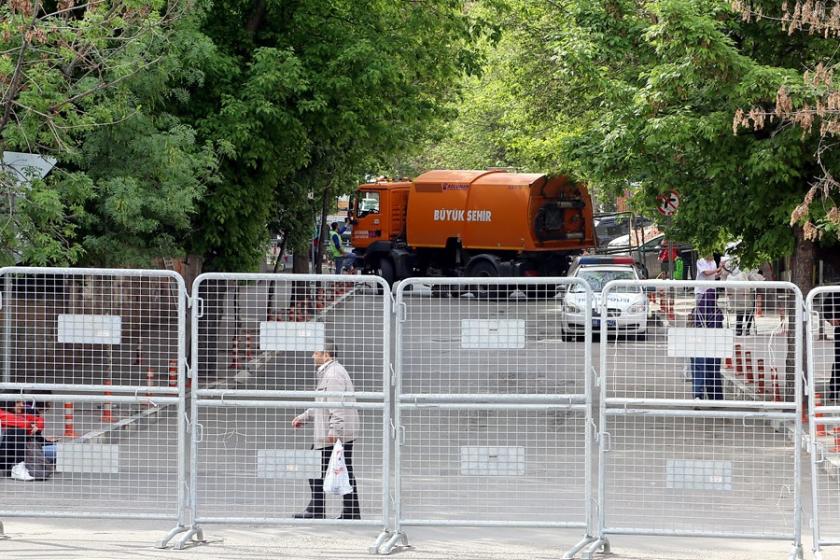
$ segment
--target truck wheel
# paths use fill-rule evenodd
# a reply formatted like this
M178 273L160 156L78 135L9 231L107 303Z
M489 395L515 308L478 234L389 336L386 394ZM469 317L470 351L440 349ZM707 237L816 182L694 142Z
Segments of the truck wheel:
M395 276L394 265L388 258L383 258L378 261L376 269L374 271L375 274L383 278L389 286L393 286Z
M468 276L475 278L494 278L498 277L498 271L495 265L486 260L481 260L471 265L468 269ZM492 299L498 298L503 290L501 286L497 285L483 285L479 284L472 289L477 297Z

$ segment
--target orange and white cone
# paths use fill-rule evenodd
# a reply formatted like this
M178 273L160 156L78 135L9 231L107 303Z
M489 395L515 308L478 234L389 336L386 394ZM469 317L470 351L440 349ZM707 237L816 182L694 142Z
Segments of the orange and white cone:
M177 360L169 360L169 367L168 371L169 375L169 387L177 387L178 383L178 373Z
M745 381L748 383L753 383L754 380L752 364L752 355L751 351L745 351Z
M815 422L815 431L817 436L826 436L827 434L826 428L825 424ZM822 407L822 393L815 393L814 397L815 399L815 407ZM824 415L821 413L815 413L816 417L820 418Z
M74 427L74 406L72 402L64 402L64 436L70 438L76 438L76 433Z
M840 425L833 427L832 433L834 438L834 442L833 447L829 450L834 453L840 453Z
M107 401L102 404L100 421L109 423L114 421L112 410L112 403ZM111 388L112 382L110 376L104 380L104 385ZM113 392L107 388L104 392L105 397L112 396Z
M784 400L781 389L776 368L771 367L771 377L773 385L774 397L774 402L783 402Z
M763 395L766 391L765 382L765 361L761 358L757 358L757 371L756 375L757 385L758 392Z

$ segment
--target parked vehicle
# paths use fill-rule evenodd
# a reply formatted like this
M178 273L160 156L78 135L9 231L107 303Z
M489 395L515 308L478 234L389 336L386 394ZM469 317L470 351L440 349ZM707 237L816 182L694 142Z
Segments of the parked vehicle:
M619 262L613 264L589 263L582 257L583 263L576 267L571 276L585 281L595 294L592 300L592 326L596 331L601 328L601 321L607 321L607 327L619 333L632 334L639 338L643 338L647 330L648 304L646 294L641 287L621 287L610 291L607 297L607 308L605 317L601 315L602 292L605 285L612 280L641 280L638 267L630 263L622 262L623 257L615 257ZM562 298L562 308L561 335L564 340L583 337L586 326L586 291L579 285L573 285L564 291Z
M454 276L477 277L530 276L563 276L567 273L571 257L596 244L591 199L585 187L561 176L511 173L496 170L482 171L454 171L436 170L422 174L413 181L379 182L361 185L351 201L350 213L353 230L351 238L357 268L382 276L390 283L413 276Z

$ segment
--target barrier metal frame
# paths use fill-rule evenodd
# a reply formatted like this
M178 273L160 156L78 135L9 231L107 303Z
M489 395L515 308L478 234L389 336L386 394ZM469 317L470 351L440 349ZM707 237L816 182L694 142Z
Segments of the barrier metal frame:
M817 426L836 427L840 426L840 405L825 405L816 403L816 354L814 344L815 333L814 328L814 301L818 296L829 293L836 294L840 297L840 286L823 286L811 290L807 296L805 305L806 313L806 337L808 394L812 397L808 401L808 409L811 477L812 519L812 551L816 560L822 560L822 546L840 546L840 537L830 538L823 538L821 523L819 484L821 477L830 476L824 470L823 466L827 459L824 449L818 441L817 434Z
M11 358L10 354L12 318L10 313L4 313L4 327L3 346L4 350L3 381L0 385L0 399L22 399L43 402L111 403L177 406L177 492L175 510L169 513L149 514L126 512L121 513L94 511L51 511L40 509L36 511L0 510L0 516L7 517L142 519L171 520L176 522L176 526L162 542L162 547L172 535L186 530L186 518L184 509L187 485L185 375L186 359L185 348L186 290L183 278L174 271L129 269L38 267L5 267L0 270L4 288L0 295L0 311L6 303L1 296L11 292L12 276L48 275L74 278L103 277L153 279L174 281L177 289L177 388L157 386L150 391L155 395L146 395L150 388L144 385L110 385L67 383L42 383L10 382ZM61 394L31 394L26 392L35 390L68 391ZM3 534L3 526L0 522L0 539Z
M618 287L663 288L752 288L788 290L795 295L794 347L795 371L795 403L760 402L740 400L714 401L715 407L723 410L692 410L696 403L691 399L626 398L610 397L607 389L610 373L608 368L606 347L601 349L599 373L600 399L598 444L598 492L597 539L584 551L583 558L589 560L600 549L606 553L611 552L607 536L614 534L683 537L706 537L793 540L789 560L803 559L801 539L801 465L803 374L802 368L803 348L802 344L804 309L803 297L797 285L786 282L649 280L612 280L605 285L601 297L600 311L602 318L607 316L607 296L611 290ZM792 422L794 426L793 445L794 492L792 517L792 535L747 534L734 532L718 532L663 530L646 528L610 527L605 508L608 498L606 491L606 468L610 446L609 417L624 415L644 415L675 418L718 418L761 419ZM608 340L610 330L607 321L601 321L600 334L602 345ZM630 408L634 406L642 407L649 406L661 408ZM740 410L745 408L755 409L748 412Z
M190 301L191 313L191 346L189 447L191 470L189 480L187 503L185 507L188 521L183 535L174 547L179 550L197 542L205 542L202 525L211 523L282 524L291 526L307 524L349 526L378 526L382 530L374 546L390 538L389 521L391 513L391 440L392 422L390 414L391 399L390 394L390 344L392 308L389 288L384 279L375 276L298 274L206 273L198 276L193 283ZM284 518L256 518L229 516L202 516L198 492L199 445L203 437L203 429L199 419L199 407L249 407L274 408L299 407L304 405L311 408L327 408L340 406L362 410L382 410L382 514L381 518L348 521L335 519L299 520ZM208 280L247 282L309 282L321 285L326 283L362 285L376 289L381 305L382 320L382 392L347 392L246 390L202 388L199 348L199 321L204 315L204 301L199 296L201 284ZM297 398L312 399L316 396L338 399L331 402L316 403L311 400L290 400ZM357 400L350 406L339 399L350 395ZM345 297L352 297L355 285ZM256 396L270 400L254 400Z
M550 277L472 278L451 277L447 278L411 278L401 282L395 288L395 321L394 432L396 440L393 447L395 469L394 492L394 523L389 540L380 541L371 549L371 553L388 554L400 546L408 546L408 538L402 527L410 526L578 528L585 530L583 538L563 555L563 559L571 559L582 549L597 539L594 529L592 469L593 465L595 427L593 411L592 314L593 293L584 280L566 277ZM523 410L545 411L550 410L581 410L585 411L584 428L584 519L577 521L499 521L408 519L403 516L401 478L401 448L405 443L405 427L401 422L401 412L432 406L442 410L487 410L500 411ZM575 285L583 288L586 303L584 313L586 323L582 345L584 361L584 394L526 394L517 395L467 394L403 394L403 347L404 325L407 319L406 292L420 286L451 286L507 286L556 286L558 293L561 288Z

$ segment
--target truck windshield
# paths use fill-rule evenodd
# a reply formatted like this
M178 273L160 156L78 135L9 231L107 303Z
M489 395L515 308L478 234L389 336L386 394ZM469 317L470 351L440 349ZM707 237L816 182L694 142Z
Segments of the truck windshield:
M356 194L356 203L355 205L358 217L362 217L369 214L378 214L380 211L380 193L369 191L364 192L360 192Z
M592 270L580 269L575 276L587 282L592 290L597 293L602 292L604 287L609 281L616 280L635 280L636 276L632 271L606 270ZM612 291L616 293L632 293L639 292L641 288L635 287L623 286ZM573 285L571 291L574 292L582 292L583 288L579 285Z

